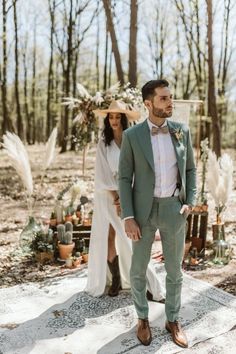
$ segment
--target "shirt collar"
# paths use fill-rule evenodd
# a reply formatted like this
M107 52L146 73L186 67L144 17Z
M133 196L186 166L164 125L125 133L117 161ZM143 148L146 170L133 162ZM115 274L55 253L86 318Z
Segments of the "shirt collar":
M147 122L150 130L151 132L152 127L158 127L156 125L151 122L149 118L147 118ZM165 122L159 127L163 127L167 126L167 120L163 121Z

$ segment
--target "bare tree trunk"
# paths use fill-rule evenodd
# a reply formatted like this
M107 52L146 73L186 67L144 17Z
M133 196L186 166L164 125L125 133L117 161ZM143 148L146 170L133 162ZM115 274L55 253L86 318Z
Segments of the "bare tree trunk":
M200 49L200 34L201 28L200 30L201 24L200 26L199 11L199 7L198 0L195 0L194 4L196 16L196 35L197 33L196 40L197 55L198 73L198 78L199 78L198 82L199 98L203 100L204 94L203 79L202 70L203 72L202 57Z
M214 64L213 55L212 29L213 25L212 4L212 0L206 0L207 4L208 24L207 30L208 46L208 76L209 74L208 83L208 116L210 116L212 120L213 134L213 150L216 154L218 158L221 154L221 134L220 127L217 110L215 90Z
M107 71L108 55L108 31L106 26L106 31L105 48L105 61L104 66L103 83L103 90L106 90L107 88Z
M98 92L100 88L100 78L99 61L99 46L100 32L99 17L99 13L97 16L97 30L96 47L96 87ZM99 5L99 1L101 0L98 0L97 3L97 8Z
M222 33L221 48L221 52L219 65L217 78L218 80L218 92L219 100L218 107L219 121L222 128L222 119L223 115L227 113L227 101L225 95L225 86L228 76L228 69L232 55L232 48L229 48L229 23L231 7L231 0L224 0L224 17Z
M160 37L160 77L162 78L164 73L163 69L164 63L164 41L165 43L164 28L163 22L162 20L160 28L160 32L161 36Z
M202 86L203 82L202 76L203 74L201 55L202 55L200 45L200 29L198 4L198 0L194 0L189 1L190 5L194 5L195 9L194 13L193 10L189 16L186 11L183 0L174 0L182 22L184 27L185 35L186 40L195 76L198 93L199 100L203 100L205 99L204 95L203 95L205 91ZM188 17L190 17L190 23L188 23ZM194 31L194 24L196 27L196 31ZM196 33L196 36L193 35Z
M129 70L128 79L132 87L136 87L137 83L137 32L138 28L137 24L138 10L138 1L136 0L131 0L130 7L130 30L129 51Z
M31 106L30 123L29 130L30 138L33 144L35 144L36 140L36 19L35 17L34 24L34 39L32 65L32 77L31 96L31 102L32 100Z
M6 0L2 0L2 27L3 25L2 40L3 59L2 72L1 84L2 92L2 112L3 116L2 127L2 131L3 135L7 131L14 131L13 125L9 115L8 108L7 99L8 95L7 90L7 30L6 26L7 18Z
M155 16L155 20L153 28L149 26L149 22L146 23L147 31L147 35L148 43L150 48L153 64L153 75L160 78L164 76L164 67L165 49L165 45L167 38L168 29L167 28L168 24L166 20L166 16L168 12L168 8L163 6L162 5L160 0L158 1L156 0L155 5L153 8L153 13Z
M51 22L50 37L50 56L48 74L47 96L47 117L46 130L46 134L47 138L49 137L54 124L53 120L53 116L51 110L51 104L53 97L53 79L54 81L53 65L54 57L53 59L54 51L54 34L55 28L54 30L55 22L55 10L56 4L55 0L53 0L51 5L51 0L49 0L48 3Z
M17 112L17 129L18 135L22 140L24 139L23 124L20 102L19 91L19 71L18 44L18 33L17 14L17 7L16 9L17 0L13 0L14 17L15 37L15 93Z
M71 70L72 56L72 46L73 26L72 16L73 10L73 0L70 0L70 6L69 21L67 29L67 64L65 74L65 91L66 97L68 97L70 93ZM67 148L67 139L69 132L69 110L67 106L65 108L63 120L63 133L64 137L62 141L61 152L60 150L61 153L66 152Z
M109 65L108 80L108 87L112 86L111 85L112 68L112 55L113 57L112 47L111 49L109 59Z
M28 37L26 33L26 35L24 49L23 54L23 58L24 76L24 106L26 121L26 139L28 144L31 144L30 129L30 117L29 113L28 96L28 77L27 58L27 49Z
M78 64L79 50L78 50L74 53L73 58L72 76L73 86L72 93L73 97L76 97L76 93L77 75L77 70ZM71 136L71 146L70 150L73 151L77 150L76 149L76 143L74 138L76 135L77 128L76 125L72 125Z
M124 74L122 66L120 54L114 26L113 21L111 8L111 4L110 0L103 0L103 3L106 15L107 20L107 24L108 30L110 34L112 45L112 50L114 54L118 79L123 86L124 82Z

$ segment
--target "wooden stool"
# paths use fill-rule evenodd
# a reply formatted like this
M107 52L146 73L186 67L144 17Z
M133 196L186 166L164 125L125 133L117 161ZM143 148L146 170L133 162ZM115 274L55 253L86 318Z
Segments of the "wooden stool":
M207 211L203 211L195 212L197 211L192 211L189 215L187 219L186 244L190 242L191 244L190 248L196 247L199 254L200 253L200 251L203 256L205 252L206 241L207 231L208 217L208 213Z

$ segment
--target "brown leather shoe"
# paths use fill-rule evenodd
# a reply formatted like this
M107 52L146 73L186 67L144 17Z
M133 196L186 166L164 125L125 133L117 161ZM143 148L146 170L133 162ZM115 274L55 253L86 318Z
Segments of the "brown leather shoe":
M181 347L186 348L188 347L188 343L187 338L184 332L181 327L180 323L177 321L174 322L166 321L166 330L170 332L172 336L172 338L174 342L175 343Z
M152 337L151 330L150 331L149 323L148 319L138 319L137 332L137 337L142 344L146 346L150 345L151 341L152 341Z

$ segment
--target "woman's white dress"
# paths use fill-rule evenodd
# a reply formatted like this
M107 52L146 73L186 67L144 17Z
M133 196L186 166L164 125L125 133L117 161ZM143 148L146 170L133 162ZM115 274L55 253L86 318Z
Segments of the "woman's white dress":
M90 240L88 270L88 277L86 291L93 296L99 296L104 293L105 287L111 278L107 263L109 223L113 226L116 234L116 250L119 257L119 263L122 288L125 289L130 288L129 273L131 263L132 249L132 242L126 235L123 222L116 212L116 208L113 204L113 199L112 195L109 191L118 190L118 170L120 150L113 139L109 146L105 146L105 142L101 139L98 144L96 153L95 174L95 184L94 207L93 217ZM159 282L154 269L149 262L147 273L147 288L153 295L155 300L159 300L165 297L165 291L163 285Z

